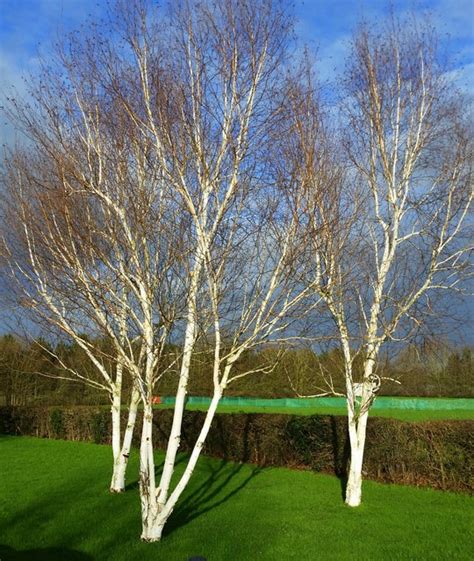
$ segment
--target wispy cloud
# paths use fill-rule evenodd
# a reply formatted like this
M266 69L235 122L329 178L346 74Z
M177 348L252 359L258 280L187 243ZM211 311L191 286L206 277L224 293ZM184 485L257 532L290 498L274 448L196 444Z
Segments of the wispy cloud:
M77 28L86 21L88 16L103 13L106 3L101 0L0 0L0 95L11 85L23 92L22 76L35 71L38 53L47 53L51 43L69 30ZM298 0L296 4L297 24L296 33L313 51L317 50L317 64L318 76L322 82L330 82L342 69L349 52L350 37L357 23L363 19L375 27L387 14L391 3L377 0ZM452 71L457 83L466 91L474 87L474 0L391 0L396 14L404 14L411 10L419 13L430 12L436 25L443 37L447 50L453 57ZM5 126L0 124L0 132L3 142L11 137L11 133L5 133Z
M420 17L429 16L440 33L443 45L450 58L451 77L463 91L473 93L474 87L474 0L394 0L390 2L374 0L335 0L331 2L324 0L314 0L296 3L297 22L296 33L313 50L317 50L317 74L322 82L330 82L341 71L349 55L351 37L358 23L365 20L373 29L381 24L393 7L395 15L405 16L412 12Z

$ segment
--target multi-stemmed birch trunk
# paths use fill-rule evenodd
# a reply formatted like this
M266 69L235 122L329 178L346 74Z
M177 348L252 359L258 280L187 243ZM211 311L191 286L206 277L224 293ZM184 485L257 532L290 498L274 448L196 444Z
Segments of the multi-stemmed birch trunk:
M20 191L15 199L16 208L22 213L16 218L23 228L21 244L26 251L18 260L22 250L18 247L18 237L14 242L17 251L14 255L13 243L8 243L11 268L17 282L18 293L23 306L31 310L30 320L39 319L44 327L48 325L55 331L60 332L80 346L95 367L95 371L85 372L72 368L50 351L51 356L64 370L58 377L79 381L108 393L111 401L111 439L113 455L113 470L110 488L111 492L122 492L125 488L125 476L141 393L135 383L136 373L140 371L149 347L153 345L152 351L157 357L163 349L166 337L162 336L158 341L144 341L137 328L146 325L153 334L156 327L151 311L148 318L139 318L139 311L131 299L122 300L122 291L114 292L119 286L119 279L101 262L99 269L91 270L79 254L77 239L69 245L72 228L68 227L65 237L58 227L54 210L43 199L41 213L37 216L34 210L28 207L33 193ZM132 380L126 425L122 428L123 382L125 371ZM111 351L105 351L90 338L84 335L85 332L99 333L111 341ZM98 295L101 288L106 296L102 301ZM16 180L10 187L19 186Z
M244 351L272 339L276 345L289 313L300 304L308 290L296 291L289 269L294 250L294 225L281 235L275 225L277 198L270 196L269 176L271 139L284 130L281 111L286 85L284 69L290 22L271 1L230 1L194 3L172 10L163 20L147 11L147 7L132 5L126 16L128 40L139 79L137 90L122 103L136 131L147 141L165 179L176 195L177 206L169 210L187 215L187 272L186 312L181 323L184 334L173 419L160 480L156 482L153 455L153 424L151 393L145 398L140 457L140 492L144 541L159 541L163 528L194 470L220 399L227 384L245 373L232 375L235 364ZM214 393L200 433L182 476L172 489L172 482L181 436L184 409L190 374L191 359L199 333L211 336L215 346L213 375ZM242 258L246 266L232 278L227 268ZM152 371L146 369L141 372L141 384L147 386ZM172 79L160 81L154 76L157 68ZM225 342L221 324L225 323ZM232 308L238 300L240 308Z
M290 333L291 324L313 308L311 301L312 289L299 286L292 274L297 252L294 243L297 233L296 224L290 219L283 225L284 233L275 233L272 220L265 224L260 219L259 228L250 238L234 233L229 238L225 247L214 251L210 250L205 261L203 277L208 290L207 301L212 315L208 332L214 347L214 356L212 372L213 392L210 404L182 475L170 492L170 479L173 475L175 466L171 464L168 452L165 461L170 473L163 472L160 484L165 481L169 493L164 500L160 485L154 503L150 504L154 518L147 519L142 538L151 541L160 540L165 525L193 473L205 443L220 401L229 385L245 376L271 373L278 361L279 353L272 353L268 364L249 369L239 368L239 360L244 352L267 345L279 349L291 343L294 338ZM250 226L249 217L239 216L241 227ZM170 457L175 458L176 450L173 446ZM261 200L270 204L275 202L262 197ZM237 218L234 214L232 221L234 226Z
M472 247L467 230L470 224L468 216L473 194L471 181L472 137L463 112L461 98L437 58L436 40L431 29L410 21L401 22L391 21L384 32L376 36L364 28L355 36L351 61L343 81L345 86L341 120L345 125L340 140L345 149L339 154L332 147L333 158L312 158L318 146L328 146L327 136L313 132L323 130L315 103L310 111L314 125L311 131L301 125L302 175L305 188L304 211L308 244L320 281L317 290L337 328L337 339L343 354L351 454L346 491L346 504L357 507L361 502L362 468L369 411L383 381L377 371L381 347L407 340L436 309L435 293L462 290L469 264L468 259ZM326 196L320 200L321 184L326 184ZM317 235L313 234L314 223L319 227Z

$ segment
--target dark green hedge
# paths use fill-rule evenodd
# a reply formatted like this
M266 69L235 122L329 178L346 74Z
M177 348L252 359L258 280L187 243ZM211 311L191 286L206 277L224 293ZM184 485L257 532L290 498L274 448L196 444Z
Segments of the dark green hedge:
M335 474L343 478L346 472L349 449L345 418L327 415L297 416L270 414L222 414L217 416L205 445L204 453L234 461L254 463L264 466L282 466L311 469ZM474 421L438 421L414 423L382 418L373 418L369 420L364 468L364 477L385 482L418 485L458 491L472 491L474 487L472 468ZM0 407L0 433L110 443L110 411L106 408L85 406L81 407ZM184 418L181 448L185 452L191 449L203 422L204 413L196 411L187 411ZM154 445L162 450L166 445L172 419L172 410L156 410L154 414ZM134 444L138 444L138 429Z

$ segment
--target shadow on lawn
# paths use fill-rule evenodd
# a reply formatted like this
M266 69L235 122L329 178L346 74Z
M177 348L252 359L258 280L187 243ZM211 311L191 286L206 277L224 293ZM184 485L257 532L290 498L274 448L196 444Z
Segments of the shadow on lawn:
M253 466L241 464L237 464L233 461L221 460L218 466L207 466L210 473L196 488L192 484L196 477L196 473L191 479L191 489L183 498L179 500L173 514L165 528L165 535L182 526L201 515L226 502L240 491L257 475L265 468L258 466ZM139 484L137 480L126 485L126 490L138 489ZM189 455L181 455L176 462L176 466L188 461ZM160 477L163 466L163 461L155 467L156 478ZM243 470L248 472L243 478L239 476ZM232 482L237 477L237 482L233 486ZM0 556L0 561L4 560Z
M243 429L243 445L239 455L240 463L236 463L235 452L231 443L229 447L229 439L219 417L215 419L213 437L222 453L223 458L217 466L209 466L210 474L196 487L191 486L188 492L178 501L177 506L164 530L164 536L226 502L237 494L257 475L264 469L260 466L248 464L251 459L250 432L253 415L247 415Z
M345 501L346 495L346 489L348 477L347 476L350 459L350 442L347 434L341 439L335 417L330 417L332 437L332 444L334 460L334 471L337 478L339 479L341 488L341 496L343 501Z
M265 468L258 466L252 466L234 463L223 460L213 469L208 477L182 499L178 503L174 512L168 523L165 527L164 534L166 535L183 526L198 517L223 504L240 492L248 483ZM242 477L242 470L247 473ZM236 479L235 485L231 481Z
M158 479L161 475L163 468L164 464L164 460L155 465L155 478ZM131 482L125 486L125 491L133 490L139 488L139 479ZM189 456L185 454L180 454L175 463L175 467L185 462L189 459Z
M260 466L248 464L251 459L251 449L249 436L253 415L247 415L243 432L243 445L239 455L240 462L236 463L235 452L229 444L227 435L218 417L215 421L213 437L223 455L223 459L215 466L208 464L206 468L210 473L203 481L197 484L195 483L198 473L193 474L188 491L178 501L177 505L164 530L164 535L170 534L174 530L185 525L196 518L223 504L240 492L250 481L264 469ZM189 459L189 453L192 449L197 435L191 434L182 434L185 453L178 457L175 465L186 463ZM157 479L161 476L164 460L155 467L155 475ZM126 485L126 490L139 488L138 480Z
M196 487L191 489L178 503L174 512L164 530L165 536L174 530L185 525L196 518L223 504L240 492L251 480L265 468L257 465L246 464L250 459L250 444L249 435L252 416L248 414L243 431L243 446L241 452L239 464L235 463L225 432L218 419L216 419L214 437L218 441L223 454L223 458L216 467L209 467L210 475ZM229 462L228 457L233 458Z
M65 548L46 548L17 551L6 545L0 545L0 561L91 561L94 559L87 554L78 551Z

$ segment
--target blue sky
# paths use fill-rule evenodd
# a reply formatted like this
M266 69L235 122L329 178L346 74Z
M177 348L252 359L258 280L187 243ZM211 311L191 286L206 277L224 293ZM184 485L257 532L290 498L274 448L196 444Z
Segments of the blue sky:
M297 2L298 30L300 36L318 50L318 68L322 77L330 79L335 70L339 69L347 55L349 42L355 26L363 19L375 26L387 16L391 4L396 14L401 15L410 11L424 15L429 14L441 35L444 44L458 69L462 71L459 80L464 87L474 89L474 0L433 0L415 1L394 0L390 3L383 0L308 0Z
M25 88L21 78L37 68L38 52L46 55L52 43L67 32L86 24L89 15L100 16L107 8L107 0L0 0L0 98L13 84L20 92ZM323 80L330 80L343 63L348 51L348 43L355 25L362 17L375 25L387 14L389 3L381 0L296 0L295 5L298 19L297 28L298 35L314 49L318 51L318 71ZM454 55L456 78L460 86L472 93L474 89L474 0L425 0L416 2L404 0L393 0L392 4L396 13L401 14L409 10L431 13L449 53ZM7 127L2 119L0 126L0 144L11 141L14 136L13 131Z
M0 0L0 107L3 97L13 85L19 93L25 92L22 77L38 68L38 53L47 54L52 43L67 32L85 26L89 16L101 16L107 8L107 0ZM318 52L317 67L320 77L324 80L330 80L341 67L347 55L351 34L358 22L363 18L374 26L387 15L389 3L383 0L295 0L296 15L298 19L297 32L301 39ZM422 0L417 2L405 0L391 0L394 12L401 15L410 10L421 13L431 12L432 18L442 37L445 47L455 61L452 70L458 85L469 92L474 99L474 0ZM0 115L0 145L14 141L16 134Z

